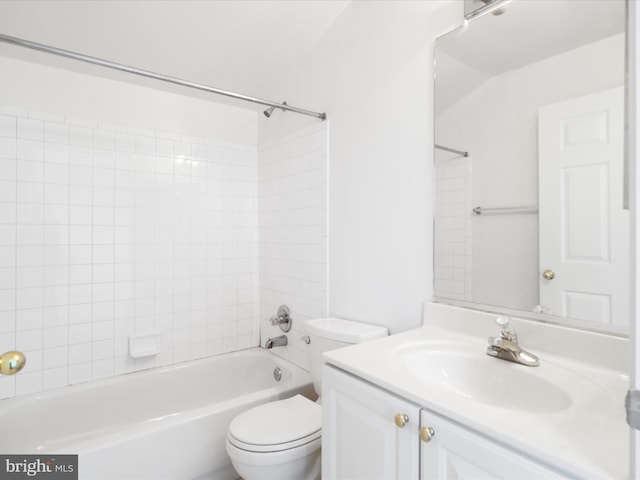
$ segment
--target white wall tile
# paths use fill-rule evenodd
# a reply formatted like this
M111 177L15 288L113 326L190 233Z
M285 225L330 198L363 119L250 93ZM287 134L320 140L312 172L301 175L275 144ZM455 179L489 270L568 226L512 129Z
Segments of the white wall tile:
M59 164L63 164L65 165L69 164L70 152L69 146L65 143L59 144L48 142L44 143L44 159L45 163Z
M135 136L129 133L116 132L115 137L116 146L116 150L122 152L135 152Z
M41 225L44 221L44 213L42 205L38 204L23 204L17 204L17 223L22 224L36 224Z
M86 206L90 206L92 203L92 197L93 193L91 187L89 186L69 185L69 205Z
M90 303L80 304L73 304L70 295L69 316L69 324L81 324L90 323L92 320L92 307Z
M46 121L44 123L44 141L48 143L58 143L63 144L66 146L69 142L69 126L63 123Z
M220 145L210 139L148 129L14 109L0 108L0 330L15 338L18 346L36 356L38 374L0 386L0 398L41 390L252 346L259 342L258 298L258 174L256 149ZM141 329L162 331L164 352L156 358L135 361L127 357L127 336Z
M78 126L72 124L69 129L69 138L70 144L80 146L86 146L91 147L93 142L92 139L92 129L87 126ZM67 119L68 123L72 122L81 124L84 123L83 121L79 122L75 122L75 120Z
M37 162L42 162L44 158L44 143L39 141L29 140L22 139L18 138L16 146L17 148L17 157L19 160Z
M70 165L69 170L69 183L73 185L92 186L92 171L91 167L83 165Z
M70 364L68 369L69 379L69 384L73 385L74 384L82 383L91 380L92 376L92 366L90 362L84 363ZM73 358L70 351L70 360Z
M74 165L88 167L92 166L92 149L89 147L85 147L76 145L68 144L69 158L69 164Z
M17 180L20 182L42 182L44 178L44 164L40 161L33 161L19 158L17 164ZM36 185L41 188L41 185Z
M15 181L18 176L18 162L14 159L0 158L0 180L4 180Z
M69 330L69 326L57 326L59 327L44 328L43 345L45 349L62 347L68 344Z
M35 329L33 330L17 330L16 335L16 349L24 351L35 350L42 349L44 332L40 329Z
M0 114L0 137L10 137L15 138L17 135L17 119L15 116L3 115Z
M80 285L71 285L69 288L69 301L70 305L83 304L90 304L92 300L92 284L82 284Z
M61 184L66 185L68 182L69 173L69 169L68 165L60 163L53 163L45 162L44 171L44 181L47 183Z
M112 354L110 352L111 358L102 359L92 362L92 378L93 380L110 377L114 375L114 362Z
M62 347L58 347L46 349L43 350L43 363L52 369L59 367L66 367L68 363L68 349L67 345ZM45 376L47 371L45 370Z
M0 157L7 159L15 159L17 150L17 142L15 138L11 138L5 137L0 136Z
M114 317L114 302L110 300L102 301L97 302L94 297L94 303L92 303L92 322L100 322L113 321Z
M470 266L471 228L470 216L471 212L471 163L469 159L455 159L437 162L435 170L437 190L435 196L435 210L434 215L437 226L434 247L434 262L435 268L434 283L436 295L465 300L469 300L471 293L471 283Z
M21 374L16 376L15 393L17 395L25 395L43 390L43 375L42 371L37 371L35 372L21 372Z
M41 120L36 120L28 118L18 117L17 120L17 137L21 139L26 139L38 141L44 141L44 122Z
M69 312L68 302L63 302L65 303L59 306L55 306L45 307L43 310L43 319L45 327L54 327L63 326L68 324Z
M43 328L43 309L39 308L34 309L20 310L15 312L16 322L15 330L39 330Z
M47 286L43 287L43 307L53 307L67 305L68 303L69 292L68 291L69 287L66 285L55 285L51 286Z
M0 202L16 202L16 182L14 181L0 180Z
M80 265L87 264L91 263L92 259L92 249L91 245L77 245L75 246L70 246L69 251L69 263L73 265Z
M323 144L325 124L297 132L280 140L261 147L258 156L258 200L260 216L260 306L262 345L270 337L280 335L281 331L268 323L268 318L275 314L280 303L288 305L296 319L294 323L288 346L273 351L278 354L304 367L308 368L306 345L300 340L302 336L302 322L306 319L326 315L326 216L326 150ZM247 269L247 265L242 263L238 267L243 271Z
M48 364L49 368L46 369L43 373L43 390L52 389L69 385L69 375L68 368L66 365L59 367L54 367L50 364Z

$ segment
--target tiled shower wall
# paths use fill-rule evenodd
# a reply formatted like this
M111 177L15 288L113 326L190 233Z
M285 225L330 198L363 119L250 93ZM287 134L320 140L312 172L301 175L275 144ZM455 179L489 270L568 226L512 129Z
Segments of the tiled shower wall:
M26 353L28 365L19 375L0 377L0 399L253 346L259 342L258 279L257 149L217 143L215 139L206 139L0 106L0 352L15 348ZM163 350L156 356L134 360L128 354L128 340L131 333L160 332Z
M260 146L258 154L258 184L260 231L260 278L261 344L265 344L267 338L284 334L279 327L270 325L269 318L276 314L279 305L285 304L291 309L293 320L292 329L287 334L288 346L274 348L273 352L307 369L307 345L303 341L303 320L324 317L327 313L327 123L323 122L310 128L300 130L276 141Z
M471 267L472 255L471 240L472 236L471 221L472 204L471 185L471 158L462 158L437 160L435 164L435 204L434 219L435 223L434 254L434 287L436 296L460 300L471 300Z

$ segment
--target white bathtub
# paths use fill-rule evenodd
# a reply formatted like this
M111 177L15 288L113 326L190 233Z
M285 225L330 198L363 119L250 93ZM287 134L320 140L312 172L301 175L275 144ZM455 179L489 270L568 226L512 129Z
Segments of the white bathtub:
M79 479L210 479L221 480L238 478L224 449L228 425L236 414L258 404L291 396L298 393L314 398L310 375L306 371L263 350L256 348L164 368L156 369L6 400L0 402L0 452L23 454L79 454ZM278 366L282 371L282 381L275 381L273 371Z

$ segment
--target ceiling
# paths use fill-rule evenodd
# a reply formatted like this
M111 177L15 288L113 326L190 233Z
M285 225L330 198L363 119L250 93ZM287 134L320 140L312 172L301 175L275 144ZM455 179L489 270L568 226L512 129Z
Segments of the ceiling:
M149 1L129 0L61 1L1 0L0 5L0 33L9 35L147 70L252 96L262 97L268 94L287 72L304 59L345 8L350 0L281 0ZM0 43L0 55L32 61L210 99L212 95L122 73ZM250 104L215 96L215 100L253 108Z
M625 31L626 2L622 0L514 0L506 5L503 14L498 16L488 14L470 22L468 29L461 29L440 39L437 48L473 68L491 75L495 75L539 61Z
M438 39L436 46L436 87L435 112L439 114L494 76L531 64L624 32L626 13L624 0L514 0L505 6L503 15L487 14Z

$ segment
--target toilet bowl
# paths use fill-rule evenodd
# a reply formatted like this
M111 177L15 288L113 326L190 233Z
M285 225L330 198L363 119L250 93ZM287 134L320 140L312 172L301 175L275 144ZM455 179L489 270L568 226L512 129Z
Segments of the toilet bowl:
M300 395L276 401L254 407L236 416L230 425L227 437L227 452L235 469L244 480L320 480L321 424L322 422L320 400L314 402ZM334 318L325 318L304 321L304 329L310 340L309 357L311 373L316 393L321 394L321 380L322 352L372 339L387 336L387 328Z
M227 443L227 451L237 472L245 479L283 480L292 479L320 479L321 409L319 405L300 395L289 398L257 406L235 417L229 428Z

